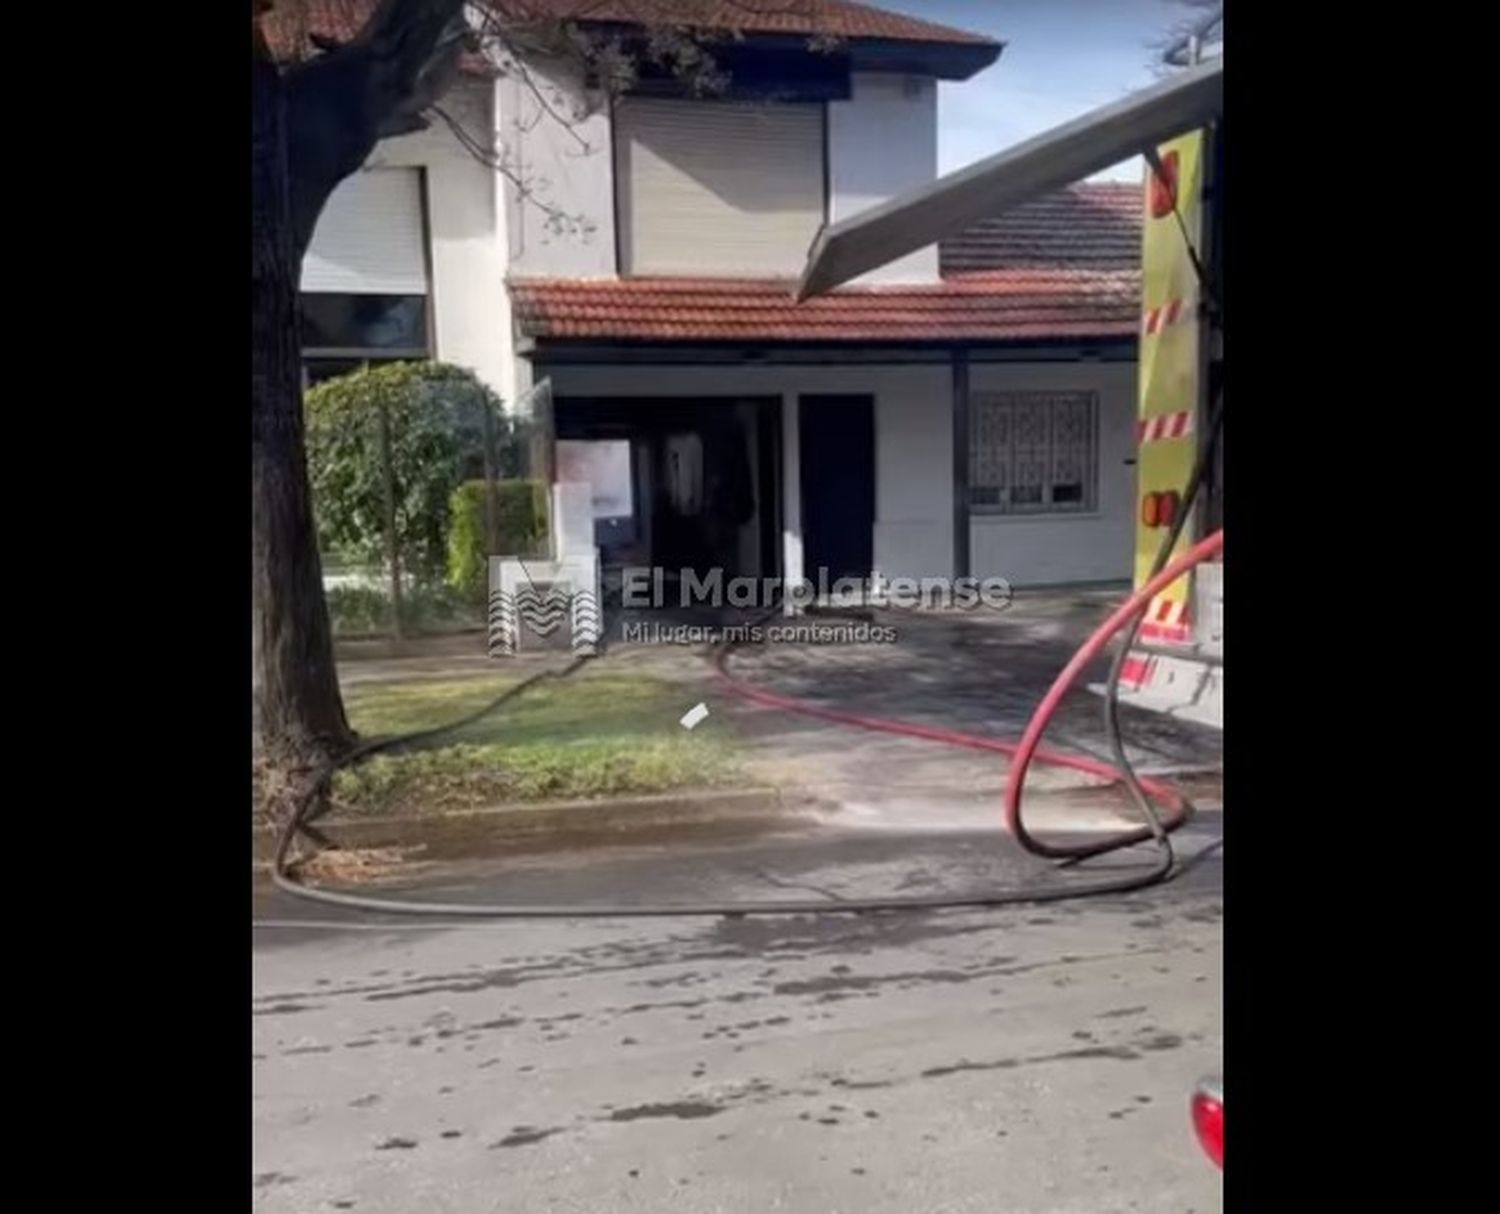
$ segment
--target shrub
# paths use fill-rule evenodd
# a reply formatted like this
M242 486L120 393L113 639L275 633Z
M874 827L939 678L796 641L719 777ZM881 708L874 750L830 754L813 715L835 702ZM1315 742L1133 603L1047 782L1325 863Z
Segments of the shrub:
M484 598L487 587L486 505L486 482L479 480L462 483L452 493L449 506L447 578L450 586L471 600ZM546 491L541 482L526 480L503 480L496 483L497 527L497 547L494 555L532 555L546 536Z
M486 411L492 417L496 459L501 473L515 472L520 458L510 419L501 411L499 398L469 371L435 361L379 364L316 385L305 394L308 467L320 540L325 552L337 553L357 564L385 565L386 487L381 430L382 413L388 418L395 492L397 544L404 571L415 584L441 582L446 568L449 496L464 479L482 476Z

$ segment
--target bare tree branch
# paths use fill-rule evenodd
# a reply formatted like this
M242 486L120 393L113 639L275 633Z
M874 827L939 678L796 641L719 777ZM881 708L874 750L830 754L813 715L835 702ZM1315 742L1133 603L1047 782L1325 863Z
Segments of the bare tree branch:
M515 79L537 105L535 117L515 120L516 131L524 133L545 120L559 124L584 156L598 150L576 127L588 110L569 116L535 68L537 60L552 60L578 70L586 95L620 96L636 83L641 62L663 71L697 96L725 92L730 78L716 60L715 47L744 37L739 22L755 27L758 19L797 17L817 49L830 49L839 39L816 32L822 13L811 0L464 0L275 0L271 15L278 19L288 85L294 236L297 252L305 249L327 195L366 160L379 139L414 133L441 120L466 151L508 176L525 200L547 213L550 225L577 221L539 199L535 190L493 146L493 132L483 140L464 130L438 103L461 73L464 53L478 50L496 70Z
M584 215L571 213L538 195L538 186L547 184L528 180L515 165L507 153L497 153L483 141L465 128L461 122L439 105L431 108L431 112L444 123L463 149L482 164L492 169L510 181L515 188L519 200L534 207L546 217L548 229L557 232L591 233L595 225Z
M578 132L574 121L567 119L560 115L544 95L527 63L518 59L516 62L519 78L526 86L544 113L558 123L579 145L586 154L592 151L592 145Z

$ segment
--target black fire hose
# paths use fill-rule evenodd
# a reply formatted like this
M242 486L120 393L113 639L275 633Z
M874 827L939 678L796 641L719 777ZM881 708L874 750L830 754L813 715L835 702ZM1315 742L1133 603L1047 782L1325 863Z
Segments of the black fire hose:
M478 710L437 727L373 741L323 765L283 827L271 870L275 885L300 899L367 912L458 919L542 919L837 914L992 907L1041 903L1136 891L1172 876L1175 862L1169 839L1147 792L1176 802L1179 823L1192 808L1185 798L1152 780L1149 791L1125 756L1116 707L1123 662L1150 605L1148 600L1134 614L1111 669L1105 697L1105 722L1115 763L1113 770L1090 760L1066 759L1066 765L1086 769L1090 763L1124 781L1158 845L1158 861L1147 870L1090 882L1068 882L1049 887L984 890L947 894L818 900L809 899L691 903L532 905L431 902L372 896L305 885L288 872L290 847L316 801L337 771L381 754L448 735L490 714L540 682L572 675L591 659L579 658L558 670L540 672L516 684ZM714 652L716 668L730 689L751 699L841 723L1011 754L1016 744L923 726L815 707L738 683L725 667L732 645L722 645ZM1196 462L1177 515L1153 565L1153 576L1165 570L1201 487L1222 425L1222 394L1216 400L1209 436ZM1037 752L1039 761L1057 761L1060 757Z

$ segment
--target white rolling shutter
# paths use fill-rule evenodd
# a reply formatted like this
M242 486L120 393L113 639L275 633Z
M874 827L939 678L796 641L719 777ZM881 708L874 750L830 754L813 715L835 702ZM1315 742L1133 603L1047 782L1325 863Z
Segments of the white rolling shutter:
M801 269L824 214L823 106L819 105L625 98L617 105L615 114L622 272L628 274L795 276Z
M303 264L301 288L304 292L394 295L426 294L421 175L416 168L365 169L345 179L334 191L321 214Z

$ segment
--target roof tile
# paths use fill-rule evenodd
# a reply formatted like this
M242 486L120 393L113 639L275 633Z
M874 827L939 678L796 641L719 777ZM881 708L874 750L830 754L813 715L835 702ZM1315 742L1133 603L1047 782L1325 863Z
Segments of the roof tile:
M1141 186L1128 183L1080 183L1016 207L999 217L984 220L940 243L941 268L944 274L973 269L1018 269L1032 267L1114 269L1135 269L1140 263L1143 199Z
M532 337L649 340L898 341L1023 340L1132 336L1139 325L1141 189L1133 184L1082 183L1016 208L1000 218L984 221L940 244L941 281L924 285L849 287L796 304L789 280L659 277L616 279L518 278L509 283L519 329Z
M797 304L791 298L792 283L785 280L638 278L620 280L516 279L509 284L521 332L538 338L598 338L639 340L914 341L989 340L1130 336L1138 327L1139 274L1133 271L1005 270L962 273L930 285L847 288Z
M997 45L993 38L848 0L651 0L489 0L495 10L516 23L559 21L641 24L748 33L785 34L953 45ZM280 59L302 58L312 52L309 34L341 43L354 37L365 23L377 0L302 0L298 3L278 2L261 18L271 51ZM465 65L476 70L485 66L481 57L472 56Z
M850 0L693 0L692 4L677 0L493 0L497 7L523 17L686 27L710 30L735 30L745 33L775 33L959 45L995 45L993 38Z

